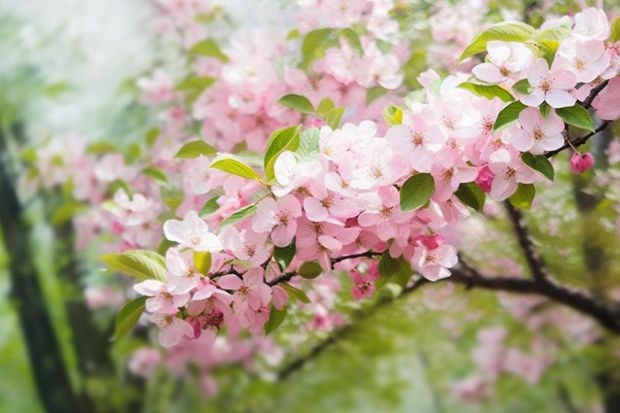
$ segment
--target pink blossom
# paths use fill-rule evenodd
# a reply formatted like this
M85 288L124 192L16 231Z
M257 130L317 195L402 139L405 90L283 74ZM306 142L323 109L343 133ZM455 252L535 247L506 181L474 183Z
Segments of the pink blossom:
M176 314L179 308L183 306L189 301L190 297L189 291L193 288L187 285L181 286L170 286L158 280L150 279L134 285L133 287L135 291L144 296L152 297L146 300L145 305L146 310L151 313L172 314Z
M488 58L489 62L480 64L473 68L472 73L481 80L493 84L499 84L505 82L510 79L518 77L521 72L530 66L533 59L532 53L528 47L522 43L494 41L489 41L487 44Z
M591 82L604 72L610 64L610 53L606 50L604 42L601 40L591 39L583 41L579 41L575 39L570 39L562 43L557 52L559 60L568 69L574 74L578 82L587 83Z
M220 240L215 234L210 232L207 223L202 219L198 215L195 210L189 210L182 221L176 220L169 220L165 222L163 227L166 238L171 241L177 242L181 245L197 251L203 251L216 252L221 250L222 246Z
M525 95L520 98L521 102L529 106L538 106L545 101L553 108L559 108L571 106L577 101L569 92L577 83L575 75L570 71L553 67L550 70L546 60L542 58L538 58L532 65L527 73L527 78L533 90L529 95Z
M235 291L233 295L233 305L236 313L242 313L249 309L256 311L269 304L271 297L271 288L263 282L263 272L262 268L254 268L249 270L240 278L235 275L226 275L219 279L217 283L222 289Z
M416 247L414 254L411 259L411 263L414 269L430 281L435 281L450 276L451 272L447 269L453 267L458 261L456 250L453 246L446 244L441 245L433 249L427 248L423 243L419 243Z
M194 331L191 325L186 321L176 317L175 315L165 314L152 314L149 319L159 327L159 341L161 345L167 348L175 346L181 342L184 337L192 338L194 335Z
M284 247L290 244L294 236L297 229L297 223L296 218L300 217L302 213L299 201L293 195L286 195L276 200L272 198L266 198L258 204L257 210L252 223L252 229L257 233L270 232L270 236L275 245L280 247Z
M615 120L620 118L620 77L615 77L609 81L608 85L599 93L593 101L592 105L596 111L596 113L601 119L608 120Z
M513 147L522 152L530 152L536 154L541 154L547 151L554 150L560 148L564 142L564 138L562 134L564 130L564 122L558 115L551 111L547 117L543 116L537 108L526 108L519 114L519 126L521 127L505 137Z
M574 35L582 37L600 40L607 40L610 34L610 28L608 19L604 11L594 8L587 8L575 16L575 24L573 30Z

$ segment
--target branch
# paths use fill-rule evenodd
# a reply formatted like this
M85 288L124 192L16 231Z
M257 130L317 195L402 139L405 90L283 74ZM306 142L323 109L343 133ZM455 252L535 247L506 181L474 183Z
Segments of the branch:
M408 286L404 288L401 294L393 298L379 301L369 310L358 312L357 317L354 316L355 320L337 329L329 336L314 347L305 355L295 359L287 365L279 372L277 376L280 381L284 380L290 375L301 368L309 362L316 358L332 345L335 344L349 333L359 321L369 317L385 306L403 298L415 291L424 285L431 282L423 278L419 278Z
M452 270L452 275L446 281L464 285L468 288L479 288L496 291L504 291L513 293L532 294L543 296L556 302L560 303L594 319L602 326L615 333L620 333L620 309L609 306L584 292L561 285L547 279L543 282L514 277L486 277L461 261L461 265Z
M577 147L582 145L586 143L589 139L605 129L612 121L605 121L599 125L594 131L573 140L559 148L555 150L544 153L546 157L549 158L555 155L572 146Z
M598 85L594 88L591 91L589 95L584 101L582 106L586 109L589 109L591 106L593 101L600 92L608 85L609 81L610 80L605 80Z
M541 281L549 278L549 275L543 260L537 250L531 237L522 212L513 206L510 202L506 201L504 205L509 217L514 231L517 237L520 246L523 252L534 279Z

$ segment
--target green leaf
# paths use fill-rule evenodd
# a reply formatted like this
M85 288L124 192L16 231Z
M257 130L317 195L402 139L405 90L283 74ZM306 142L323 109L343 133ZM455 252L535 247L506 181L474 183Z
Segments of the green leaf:
M497 85L485 85L477 84L470 82L464 82L459 85L459 87L467 90L479 96L484 97L490 100L497 97L503 101L508 102L514 101L514 98L508 91Z
M269 318L264 326L264 331L265 335L269 334L280 326L285 318L287 314L287 307L285 307L281 310L277 310L275 307L271 306Z
M458 199L466 205L469 206L477 211L481 211L485 203L486 195L475 182L470 182L468 183L461 183L455 193Z
M299 145L297 153L302 156L313 156L319 152L319 143L320 133L318 128L310 128L302 131L300 138Z
M330 111L336 107L334 101L329 98L325 98L320 101L320 102L317 108L317 113L322 116L325 117Z
M595 124L589 112L579 104L575 104L574 106L570 107L563 108L559 108L555 110L556 114L560 116L564 121L565 123L578 128L593 132L595 129Z
M202 208L199 214L202 217L212 214L220 208L220 206L218 203L219 196L214 196L207 201Z
M518 81L512 86L512 89L521 94L527 95L531 93L533 91L533 87L532 87L527 79L523 79Z
M190 75L184 79L177 85L176 89L180 91L185 93L187 103L191 104L195 102L198 97L202 94L204 90L211 86L215 83L215 78L208 76L202 77L194 75Z
M397 258L390 257L388 250L382 254L379 264L379 272L381 276L376 288L380 288L388 282L392 282L397 284L404 288L407 284L413 273L410 264L401 257Z
M345 110L345 108L335 108L330 111L327 114L324 119L328 126L333 129L337 129L339 126L343 115Z
M304 303L310 303L310 300L304 292L297 288L287 283L279 283L281 284L277 284L282 287L288 293L290 297L295 299Z
M487 29L480 33L462 53L458 60L459 62L471 56L485 51L486 49L487 42L494 40L521 42L525 42L528 40L535 34L536 30L532 27L526 24L519 22L502 22Z
M55 99L66 92L67 92L71 89L71 85L65 81L60 81L52 83L46 85L43 89L43 93L47 98Z
M544 102L540 105L539 110L542 116L546 118L549 114L551 110L550 104L549 106L548 103Z
M498 130L518 119L519 115L527 106L519 101L516 101L509 104L504 108L499 113L493 127L493 130Z
M381 86L375 86L368 89L366 95L366 104L369 104L389 92L389 90Z
M336 29L328 28L321 28L308 32L305 36L302 42L301 50L302 54L302 59L300 66L304 69L308 69L313 61L322 57L323 57L327 48L334 46L338 44L338 37Z
M208 276L211 268L212 261L212 257L211 253L207 251L208 252L193 252L193 264L196 269L204 276Z
M51 221L54 226L59 226L71 220L75 215L88 209L89 208L87 204L73 200L74 199L67 199L56 208L54 210L51 217Z
M229 216L221 222L220 227L221 229L227 226L232 225L244 219L249 216L253 215L256 211L257 207L256 204L252 204L238 210Z
M167 280L167 271L164 257L154 251L142 250L131 250L120 253L102 255L101 259L109 269L130 275L141 281L149 279L156 279L162 281Z
M550 67L552 66L557 50L559 46L559 42L557 40L549 39L544 39L535 43L534 45L538 51L541 57L545 59Z
M424 205L429 201L435 190L435 183L433 177L428 173L419 173L408 178L400 189L400 206L402 211L410 211L418 208Z
M225 155L227 156L222 156L215 160L211 163L210 168L218 169L228 173L261 182L261 178L256 171L246 164L240 160L232 157L229 155Z
M145 141L148 147L152 147L155 142L160 135L160 129L158 128L151 128L145 135Z
M527 153L523 153L521 157L524 163L533 169L539 172L553 182L554 178L554 170L553 166L549 160L543 155L534 155L528 152Z
M345 28L340 30L340 34L349 44L359 55L363 55L364 51L359 37L357 33L353 29L349 28Z
M178 151L175 155L176 158L194 158L198 157L202 155L207 156L211 156L217 154L217 150L212 146L201 140L194 140L183 145Z
M119 311L116 318L115 328L115 332L112 340L116 340L123 337L132 330L142 314L144 310L145 302L147 298L143 296L132 300L125 304Z
M300 95L294 94L287 94L279 99L277 102L287 107L295 110L301 113L305 114L314 113L314 108L311 102L305 97Z
M294 239L291 244L285 247L280 247L274 246L274 251L273 256L281 271L284 271L288 266L294 257L296 253L296 247Z
M143 168L142 173L143 175L148 176L160 182L165 183L167 182L167 177L165 173L160 169L155 167L148 167L144 169Z
M611 32L609 40L613 43L614 43L620 40L620 17L617 17L611 24Z
M518 208L524 209L528 209L531 207L533 200L535 196L535 188L533 184L527 184L519 183L516 192L509 198L509 202L514 206Z
M301 125L279 129L273 132L269 138L267 147L264 158L264 169L267 182L271 180L275 177L274 170L274 164L280 154L285 151L294 151L299 147Z
M297 271L300 276L307 279L313 279L317 277L323 273L323 270L319 263L315 261L308 261L301 264Z
M119 153L119 149L114 145L108 142L102 141L97 141L88 145L86 149L86 154L98 154L115 153Z
M385 121L389 126L394 126L402 124L403 116L403 109L395 105L390 104L383 110L382 114Z
M562 41L566 39L570 35L571 31L570 27L565 25L557 26L539 31L534 37L534 40L538 41L543 40L549 40Z
M211 39L206 39L196 44L190 49L189 54L193 57L197 56L212 57L218 59L223 62L228 62L229 60L227 56L222 52L219 46L215 40Z

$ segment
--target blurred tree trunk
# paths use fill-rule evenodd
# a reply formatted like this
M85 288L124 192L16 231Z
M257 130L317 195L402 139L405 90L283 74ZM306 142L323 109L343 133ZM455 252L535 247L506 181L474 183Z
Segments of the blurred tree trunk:
M0 130L0 190L0 225L9 257L9 268L11 283L11 296L14 301L38 393L44 409L51 413L64 412L68 413L86 411L73 391L55 332L32 258L33 254L30 247L31 228L24 218L23 214L10 173L5 150L5 134Z

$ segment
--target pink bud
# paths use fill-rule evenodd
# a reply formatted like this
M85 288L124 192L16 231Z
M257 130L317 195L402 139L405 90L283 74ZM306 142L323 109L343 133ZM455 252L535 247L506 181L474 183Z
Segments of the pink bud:
M432 250L436 249L444 243L444 239L441 235L437 234L433 234L435 235L419 237L419 240L427 249Z
M317 118L310 120L310 124L312 128L313 127L319 128L325 125L325 122L321 119L315 119Z
M193 330L194 336L192 337L196 339L201 336L202 330L200 321L196 319L190 318L188 318L184 321L187 321L191 326Z
M478 170L478 175L475 180L475 183L479 186L481 190L487 193L490 192L493 180L495 175L489 168L486 164Z
M583 154L577 152L572 155L569 163L571 171L576 174L579 174L591 169L594 164L594 159L592 154L588 152Z

